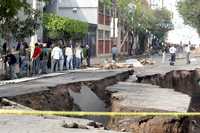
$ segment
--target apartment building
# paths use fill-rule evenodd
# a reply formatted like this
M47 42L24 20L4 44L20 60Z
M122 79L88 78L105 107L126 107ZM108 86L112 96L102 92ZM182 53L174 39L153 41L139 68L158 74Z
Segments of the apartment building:
M89 31L86 37L83 42L84 43L88 43L92 49L91 51L93 56L102 56L111 54L112 42L112 40L110 36L111 31L111 27L110 27L112 15L111 13L111 9L106 8L101 0L52 0L46 8L46 11L53 12L60 16L67 17L78 20L86 22L89 24Z

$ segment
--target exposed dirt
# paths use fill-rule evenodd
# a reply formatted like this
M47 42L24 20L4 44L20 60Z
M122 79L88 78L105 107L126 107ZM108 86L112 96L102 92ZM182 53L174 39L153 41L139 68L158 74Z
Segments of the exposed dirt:
M40 92L33 93L22 95L17 96L13 97L9 97L9 99L18 103L36 110L44 110L61 111L68 111L72 110L73 106L73 100L70 96L68 90L65 88L69 87L64 85L60 85L53 89L49 90ZM70 85L69 86L70 88Z
M185 70L178 70L169 72L164 75L159 74L151 75L140 77L138 77L138 82L143 83L152 83L150 84L158 85L163 88L172 88L176 90L177 91L182 92L191 96L195 93L200 93L200 86L198 85L198 81L200 78L199 72L200 70L198 69L189 71Z
M149 76L139 77L138 78L138 82L143 83L149 83L158 85L163 88L171 88L175 89L175 90L189 95L192 97L190 105L188 112L200 112L200 101L199 103L200 97L200 69L195 69L197 70L190 70L192 71L184 70L178 70L169 72L164 75L158 74ZM195 133L199 133L200 131L200 118L196 117L190 117L190 131L188 132Z
M0 98L0 109L26 109L24 110L28 109L26 110L31 110L31 108L26 107L14 102L9 100L5 98Z
M149 116L147 117L120 117L111 119L109 126L113 129L117 130L130 132L135 133L188 133L188 129L189 121L186 117L177 118L168 116L165 117Z
M94 93L104 101L106 101L106 103L109 103L109 93L105 91L105 88L110 85L112 85L120 81L127 79L132 72L133 71L128 71L130 72L125 72L121 74L119 74L115 76L109 77L102 80L96 81L81 82L69 84L61 85L59 85L53 88L48 88L50 89L45 91L33 93L11 97L7 98L9 99L25 106L38 110L46 110L65 111L71 111L73 108L74 102L73 104L73 99L70 95L69 93L69 89L75 92L80 92L81 86L81 85L85 85L89 87Z
M132 72L128 72L130 73L125 73L121 74L101 80L95 81L80 82L76 83L70 84L59 85L50 89L46 91L16 96L14 97L9 97L9 99L16 102L34 109L39 110L46 110L65 111L69 111L73 110L74 104L73 98L70 95L69 90L72 90L73 92L80 93L82 85L88 86L99 98L105 102L107 106L112 107L115 105L111 105L111 97L112 93L105 89L108 86L113 85L120 81L126 80ZM119 131L127 131L135 133L189 133L189 123L193 123L186 117L155 117L151 117L111 117L108 126L110 128ZM138 82L145 83L150 83L154 84L159 85L163 87L173 88L177 90L192 96L198 92L199 92L199 88L198 83L200 77L198 71L188 71L182 70L184 71L174 71L170 72L165 75L160 75L160 74L138 78ZM198 96L195 98L193 98L193 101L197 100L196 101L194 105L191 103L191 109L200 107L198 101ZM117 111L130 111L132 110L124 108ZM66 127L75 127L78 125L63 125ZM193 125L194 130L197 131ZM194 124L197 121L193 121Z

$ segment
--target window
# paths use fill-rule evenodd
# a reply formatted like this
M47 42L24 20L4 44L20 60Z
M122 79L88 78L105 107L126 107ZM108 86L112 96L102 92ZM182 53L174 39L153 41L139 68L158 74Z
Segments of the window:
M111 9L107 8L105 10L105 15L107 16L111 16Z
M103 40L103 34L104 34L103 30L98 30L98 38L99 40Z
M102 2L99 2L99 10L98 8L99 12L98 10L99 14L104 14L104 6Z
M110 31L105 31L105 40L109 40L110 38Z

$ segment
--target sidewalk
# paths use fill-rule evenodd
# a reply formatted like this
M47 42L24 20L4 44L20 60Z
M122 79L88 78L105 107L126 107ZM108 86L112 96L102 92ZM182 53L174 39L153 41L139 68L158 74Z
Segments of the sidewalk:
M53 77L65 74L66 73L50 73L48 74L41 75L30 77L26 77L12 80L8 80L0 81L0 86L7 84L11 84L23 82L29 81L37 79L44 78Z
M81 72L79 71L75 72L71 72L55 73L43 75L36 77L13 80L13 84L8 84L10 83L0 85L0 97L6 97L10 96L10 97L18 95L21 95L29 93L38 92L42 91L49 90L58 86L59 85L69 84L76 83L86 82L90 81L90 82L103 80L107 78L116 77L122 77L126 75L129 75L130 71L131 70L123 69L119 69L121 70L116 70L96 71L90 72L92 71L85 71Z

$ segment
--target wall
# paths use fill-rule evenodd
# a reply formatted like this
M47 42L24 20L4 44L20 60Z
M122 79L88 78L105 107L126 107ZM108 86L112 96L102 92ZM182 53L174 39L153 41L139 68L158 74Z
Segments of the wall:
M75 19L87 22L91 24L97 24L97 18L98 4L98 0L59 0L58 5L59 10L58 14L61 16L66 16ZM73 12L73 9L77 9L77 11L75 12Z

